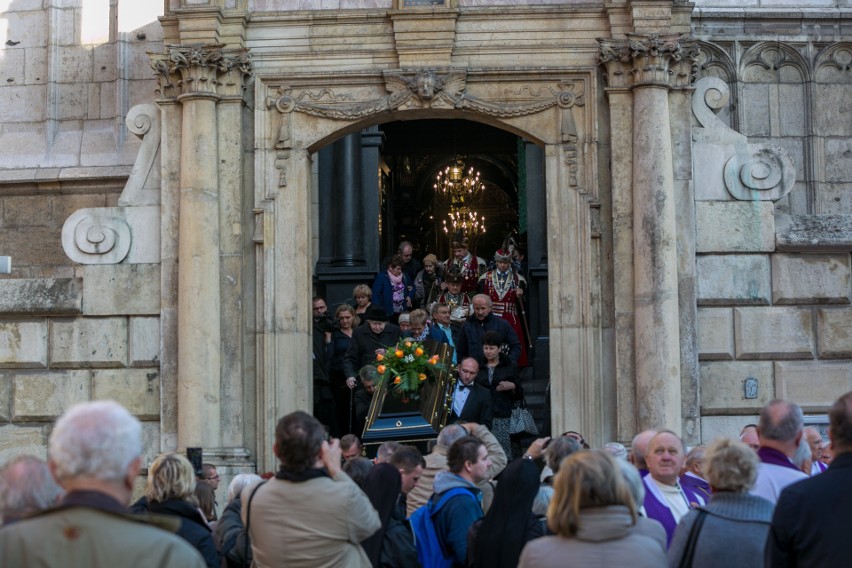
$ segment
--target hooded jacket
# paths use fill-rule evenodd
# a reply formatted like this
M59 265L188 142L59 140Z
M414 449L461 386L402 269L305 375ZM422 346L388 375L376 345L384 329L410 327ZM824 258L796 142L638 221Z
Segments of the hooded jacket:
M465 495L457 495L451 498L433 518L437 534L447 553L453 560L455 566L466 566L467 558L467 533L473 523L484 516L481 504L481 491L471 482L448 471L438 473L435 478L434 485L435 492L431 499L436 503L446 491L458 487L470 491L472 498Z

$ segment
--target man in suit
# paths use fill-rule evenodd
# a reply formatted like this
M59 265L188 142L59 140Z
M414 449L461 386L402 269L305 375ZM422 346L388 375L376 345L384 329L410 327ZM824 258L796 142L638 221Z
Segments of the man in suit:
M467 422L474 422L486 425L490 430L493 416L490 390L474 382L479 369L479 365L475 358L469 357L462 360L458 368L458 379L453 397L453 409L451 417L451 421L461 420Z
M836 566L847 565L852 557L852 541L849 537L849 528L852 523L852 420L852 392L848 392L839 398L829 410L829 436L835 457L826 472L789 485L781 493L774 514L766 547L766 567L817 566Z

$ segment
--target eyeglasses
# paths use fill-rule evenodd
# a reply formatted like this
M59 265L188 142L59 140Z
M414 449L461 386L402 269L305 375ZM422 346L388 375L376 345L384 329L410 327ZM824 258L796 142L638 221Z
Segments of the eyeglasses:
M215 476L204 478L207 480L219 480L220 478L220 476L218 474Z

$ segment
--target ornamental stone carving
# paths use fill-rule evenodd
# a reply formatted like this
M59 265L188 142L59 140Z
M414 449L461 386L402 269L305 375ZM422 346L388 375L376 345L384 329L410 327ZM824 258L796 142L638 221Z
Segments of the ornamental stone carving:
M172 99L184 95L199 95L233 97L240 97L252 72L252 64L249 50L244 48L226 49L223 45L213 44L203 45L169 45L166 53L149 53L152 68L155 70L159 85L158 91L163 99Z
M682 34L661 35L657 34L632 34L627 34L627 39L599 39L599 50L598 63L604 66L606 79L610 88L626 88L646 86L656 86L668 88L690 87L697 77L698 69L699 45L697 41Z
M696 194L699 199L726 199L725 190L737 200L776 201L789 193L794 186L796 174L794 165L788 153L782 147L766 144L750 144L745 136L731 129L716 116L715 112L727 105L730 97L729 86L717 77L706 77L697 82L692 100L692 110L701 127L693 129L694 148L693 153L694 178L696 182Z

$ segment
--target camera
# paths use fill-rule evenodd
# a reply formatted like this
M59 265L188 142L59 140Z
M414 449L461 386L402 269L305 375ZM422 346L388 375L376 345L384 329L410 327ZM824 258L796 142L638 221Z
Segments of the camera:
M340 329L339 323L336 319L331 316L327 314L323 314L323 315L319 317L314 319L314 326L320 331L324 333L336 331Z

